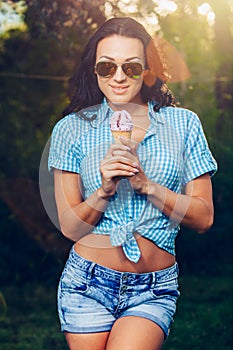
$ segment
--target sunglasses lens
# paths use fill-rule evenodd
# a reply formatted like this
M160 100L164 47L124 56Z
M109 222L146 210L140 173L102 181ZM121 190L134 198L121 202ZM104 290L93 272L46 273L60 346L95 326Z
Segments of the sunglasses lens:
M98 62L96 66L96 71L99 76L104 77L108 77L112 76L116 73L117 65L111 62Z
M105 78L114 76L116 72L117 68L117 66L114 62L98 62L95 68L98 75ZM143 66L139 63L134 62L131 62L127 63L123 63L121 67L123 71L127 76L131 78L138 79L141 75L143 70Z
M138 79L142 73L143 69L142 65L139 63L135 63L131 62L129 63L124 63L122 66L122 68L125 74L129 77L136 79Z

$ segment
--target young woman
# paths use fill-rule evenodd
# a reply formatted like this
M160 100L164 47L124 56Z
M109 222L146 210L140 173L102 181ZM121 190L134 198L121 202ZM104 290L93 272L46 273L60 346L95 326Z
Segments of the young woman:
M180 223L201 233L209 229L213 221L212 187L210 177L216 170L216 163L210 152L198 117L191 111L176 107L173 97L165 84L167 78L163 63L158 51L150 36L140 24L129 18L114 18L107 21L95 33L84 50L79 67L71 79L71 101L64 114L53 130L48 167L54 171L56 204L62 233L74 243L60 280L58 295L58 307L62 330L71 350L117 350L121 349L150 350L160 349L169 332L179 295L177 279L178 273L174 245ZM109 124L113 111L125 109L130 113L133 123L132 140L121 139L121 144L114 144Z

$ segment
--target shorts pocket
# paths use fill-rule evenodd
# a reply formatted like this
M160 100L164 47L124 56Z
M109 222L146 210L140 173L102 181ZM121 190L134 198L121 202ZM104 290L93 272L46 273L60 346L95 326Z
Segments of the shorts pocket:
M180 294L179 290L178 289L178 280L179 279L175 278L174 279L160 283L158 283L150 290L152 294L152 296L156 297L169 296L178 298Z
M65 268L63 272L60 281L60 291L62 295L65 293L86 293L88 289L87 279L83 273L78 273L79 271L74 270L73 272L71 268Z

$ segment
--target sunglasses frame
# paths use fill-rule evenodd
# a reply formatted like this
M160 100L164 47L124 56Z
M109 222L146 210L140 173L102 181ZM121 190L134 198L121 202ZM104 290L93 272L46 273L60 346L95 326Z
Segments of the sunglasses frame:
M121 64L118 64L114 62L110 61L100 61L96 63L95 68L96 73L100 76L104 78L108 78L113 77L116 73L118 67L122 67L121 68L126 76L133 79L139 79L141 75L145 69L143 65L139 62L125 62ZM98 65L103 63L108 64L110 64L109 70L109 74L105 75L103 75L99 74L98 69ZM127 74L127 69L131 67L130 66L131 65L132 65L135 64L141 67L141 71L140 74L137 74L133 75ZM111 74L110 72L112 68L116 68L115 69L114 73ZM129 65L129 66L129 67L124 69L125 64L126 65Z

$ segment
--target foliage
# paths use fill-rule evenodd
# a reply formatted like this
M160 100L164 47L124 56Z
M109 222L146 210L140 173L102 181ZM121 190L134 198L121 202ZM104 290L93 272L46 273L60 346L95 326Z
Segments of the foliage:
M103 6L104 2L103 0L92 1L74 0L58 0L54 1L38 0L26 0L28 7L27 15L25 19L28 26L30 35L32 39L36 40L39 38L45 41L48 45L47 41L53 40L55 41L60 53L57 57L62 57L62 65L68 58L68 65L73 60L78 60L83 47L87 39L99 25L105 21L105 17L101 10L101 6Z
M6 39L8 36L8 31L12 30L13 29L26 30L26 26L23 20L23 16L25 11L26 11L26 6L25 1L22 0L14 2L10 1L0 1L0 37L2 36Z

